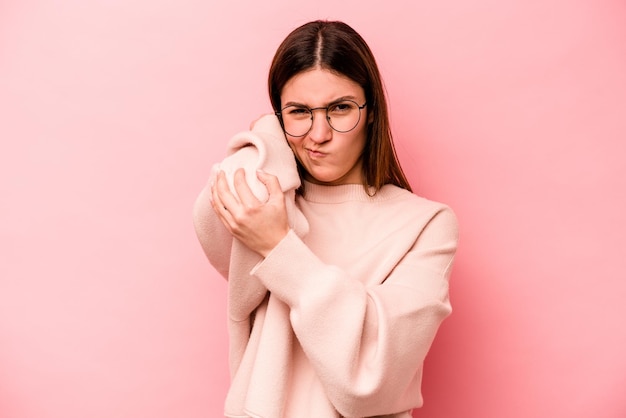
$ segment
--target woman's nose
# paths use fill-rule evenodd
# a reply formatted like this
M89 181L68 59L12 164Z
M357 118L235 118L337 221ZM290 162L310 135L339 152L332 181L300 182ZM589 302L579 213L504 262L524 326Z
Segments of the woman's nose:
M311 129L308 134L309 138L313 141L317 143L322 143L327 141L332 138L332 129L330 126L325 114L322 112L314 116Z

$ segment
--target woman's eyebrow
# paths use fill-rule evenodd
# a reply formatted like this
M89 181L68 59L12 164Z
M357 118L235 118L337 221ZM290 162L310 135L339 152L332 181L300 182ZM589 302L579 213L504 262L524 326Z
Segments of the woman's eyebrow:
M332 104L346 100L357 100L356 96L350 95L346 95L337 98L327 103L327 106L331 104ZM293 101L289 101L284 104L283 107L293 106L302 107L307 107L311 107L305 104Z

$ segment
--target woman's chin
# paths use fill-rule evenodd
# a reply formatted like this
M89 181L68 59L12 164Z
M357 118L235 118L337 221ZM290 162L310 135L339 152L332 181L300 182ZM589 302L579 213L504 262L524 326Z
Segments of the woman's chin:
M306 178L307 182L308 181L315 184L326 185L330 185L335 184L338 182L339 178L335 176L324 175L323 173L313 173L312 175L310 172Z
M305 179L310 182L315 184L324 185L339 185L351 183L356 183L356 181L348 181L349 179L341 176L319 175L313 175L309 174Z

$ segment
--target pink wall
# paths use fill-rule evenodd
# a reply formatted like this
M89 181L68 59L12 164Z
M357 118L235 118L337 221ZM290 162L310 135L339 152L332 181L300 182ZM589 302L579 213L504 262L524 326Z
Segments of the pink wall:
M626 417L626 357L624 245L626 202L626 7L622 1L596 0L399 2L366 7L362 1L250 2L79 0L5 0L0 6L0 416L4 418L219 417L227 383L225 312L225 285L203 258L191 226L191 206L208 173L210 163L223 155L225 141L270 107L265 92L266 72L274 49L290 29L313 18L345 19L365 36L378 58L389 93L398 148L409 176L419 193L452 204L461 222L462 243L452 281L453 316L445 323L427 363L424 389L426 406L414 416L431 418Z

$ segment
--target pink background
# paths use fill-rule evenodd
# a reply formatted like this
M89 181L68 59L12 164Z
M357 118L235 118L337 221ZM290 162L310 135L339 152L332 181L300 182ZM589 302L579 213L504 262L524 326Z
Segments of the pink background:
M191 225L191 207L214 161L222 157L227 138L270 109L265 89L266 73L275 47L290 30L313 18L344 19L363 35L376 54L388 88L397 147L410 180L420 194L451 204L460 218L462 242L452 280L453 316L444 324L426 364L424 392L426 405L414 416L434 418L626 417L626 278L624 273L626 193L626 3L622 1L597 0L389 2L335 1L218 2L183 0L6 0L0 3L0 412L2 418L220 417L227 386L225 308L225 284L203 258Z

